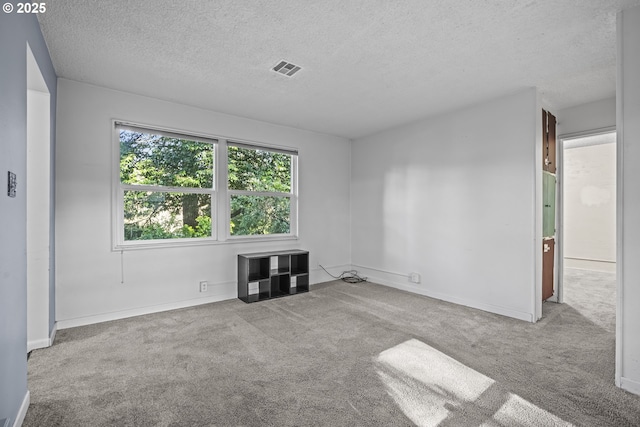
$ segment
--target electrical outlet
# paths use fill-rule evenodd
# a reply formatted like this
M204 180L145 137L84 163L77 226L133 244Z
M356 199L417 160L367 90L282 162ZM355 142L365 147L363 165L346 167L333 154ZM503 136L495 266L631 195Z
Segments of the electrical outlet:
M415 283L420 283L421 278L419 273L411 273L410 276L410 282Z
M207 292L208 288L208 282L206 281L201 281L200 284L200 292Z

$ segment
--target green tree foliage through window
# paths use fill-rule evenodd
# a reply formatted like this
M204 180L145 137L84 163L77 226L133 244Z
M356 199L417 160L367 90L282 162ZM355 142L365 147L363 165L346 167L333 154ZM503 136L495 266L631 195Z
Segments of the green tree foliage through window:
M228 187L230 191L230 235L235 236L272 234L290 234L290 227L292 180L292 155L288 154L258 149L252 149L230 145L228 149Z
M186 238L212 238L216 229L215 208L229 203L228 229L231 236L254 236L292 233L291 219L296 206L294 171L297 160L297 152L284 150L263 148L246 144L235 143L150 130L116 123L119 139L119 203L122 207L120 225L124 242L147 240ZM217 144L225 144L227 149L227 188L217 192L214 167Z
M212 143L170 137L121 129L120 133L120 182L125 185L124 198L124 230L125 240L137 240L206 237L211 237L211 210L212 196L211 192L199 192L195 189L213 189L213 170L214 152Z

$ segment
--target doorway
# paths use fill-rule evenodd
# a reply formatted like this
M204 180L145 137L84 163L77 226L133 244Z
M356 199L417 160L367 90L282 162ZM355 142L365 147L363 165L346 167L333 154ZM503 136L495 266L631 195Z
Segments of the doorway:
M27 146L26 191L27 213L26 217L27 231L26 242L27 254L27 352L52 345L54 331L50 330L50 269L51 193L51 152L50 94L37 62L29 46L27 45Z
M559 264L557 286L558 302L567 302L579 306L581 301L596 300L615 316L616 251L616 132L612 128L601 132L560 139L560 152L562 159L559 212L561 241L558 259Z

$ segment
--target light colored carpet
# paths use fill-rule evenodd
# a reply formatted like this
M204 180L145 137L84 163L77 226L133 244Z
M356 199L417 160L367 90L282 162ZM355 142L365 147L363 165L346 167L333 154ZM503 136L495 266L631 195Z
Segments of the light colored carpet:
M319 425L342 426L478 425L497 426L532 425L527 413L542 420L585 426L640 426L640 398L614 387L614 340L612 315L599 312L612 304L602 302L612 296L613 276L594 279L579 274L565 283L567 304L544 303L544 320L531 324L369 283L352 284L333 282L313 286L310 293L252 304L235 300L59 331L51 348L34 351L29 361L29 384L31 403L24 426L292 426ZM448 380L433 380L433 373Z

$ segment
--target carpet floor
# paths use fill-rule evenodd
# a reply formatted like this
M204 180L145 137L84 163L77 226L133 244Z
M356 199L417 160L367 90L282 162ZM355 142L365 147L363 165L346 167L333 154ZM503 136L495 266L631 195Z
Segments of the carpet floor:
M405 426L418 425L461 426L564 425L589 426L640 426L640 398L614 386L615 275L567 269L565 280L565 304L544 303L544 319L532 324L370 283L350 284L338 281L313 286L309 293L252 304L234 300L58 331L53 347L34 351L29 360L28 385L32 400L23 426Z

